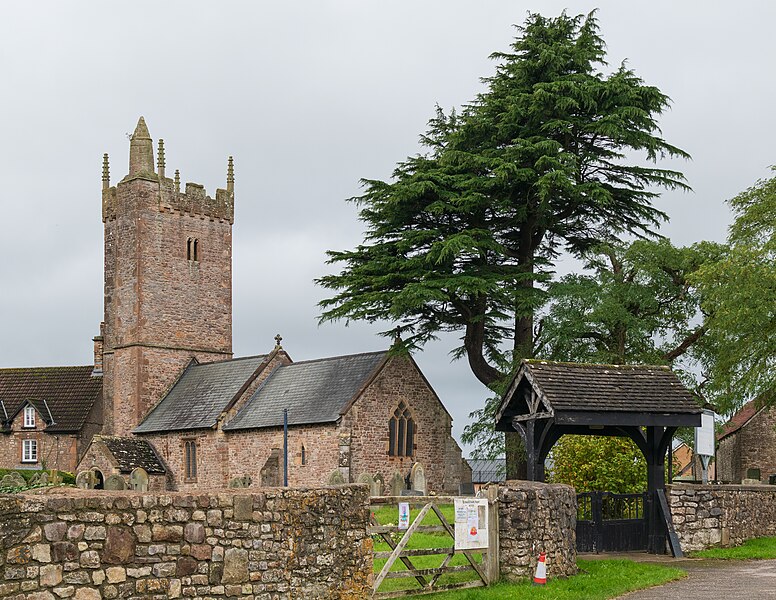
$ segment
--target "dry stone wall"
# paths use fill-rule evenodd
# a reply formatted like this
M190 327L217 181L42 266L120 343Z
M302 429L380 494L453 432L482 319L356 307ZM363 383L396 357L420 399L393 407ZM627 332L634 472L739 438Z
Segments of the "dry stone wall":
M499 486L499 525L500 569L501 577L510 580L515 580L533 577L540 552L545 552L548 578L565 577L576 574L576 493L572 487L559 484L548 484L524 481L508 481Z
M372 578L372 540L366 533L369 511L367 485L317 489L267 489L249 495L243 491L191 494L145 494L129 492L89 493L43 496L0 496L0 598L18 600L145 598L174 598L189 597L279 599L294 598L347 600L370 597Z
M697 551L713 546L727 546L738 545L749 539L759 537L776 535L776 486L758 485L749 486L737 485L691 485L675 484L669 487L669 500L673 523L684 551Z

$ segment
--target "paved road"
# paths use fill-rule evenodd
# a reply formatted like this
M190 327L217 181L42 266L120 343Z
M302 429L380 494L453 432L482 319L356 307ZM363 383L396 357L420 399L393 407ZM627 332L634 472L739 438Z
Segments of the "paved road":
M727 600L742 599L758 599L776 598L776 559L765 561L716 561L712 564L708 561L702 561L695 564L691 561L682 562L676 566L689 572L688 576L681 580L661 586L627 594L620 597L624 600L663 600L667 599L698 600L723 599Z

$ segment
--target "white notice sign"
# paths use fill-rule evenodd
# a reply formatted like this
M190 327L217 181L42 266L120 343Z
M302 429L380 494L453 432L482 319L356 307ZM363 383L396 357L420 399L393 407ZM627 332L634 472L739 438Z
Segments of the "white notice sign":
M454 502L455 512L455 549L460 550L482 549L488 547L488 500L483 498L456 498Z
M709 410L703 410L701 417L701 427L695 428L695 453L700 456L714 456L715 444L714 417L714 413Z
M399 506L399 518L398 525L399 529L404 530L408 529L409 527L410 512L409 503L405 502L400 502L398 506Z

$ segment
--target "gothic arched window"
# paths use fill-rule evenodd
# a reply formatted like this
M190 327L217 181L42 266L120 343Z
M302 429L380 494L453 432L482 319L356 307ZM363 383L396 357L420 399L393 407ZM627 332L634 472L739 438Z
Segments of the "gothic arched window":
M402 400L389 421L389 456L413 456L415 427L409 408Z
M199 247L197 238L187 238L187 260L195 262L199 262Z

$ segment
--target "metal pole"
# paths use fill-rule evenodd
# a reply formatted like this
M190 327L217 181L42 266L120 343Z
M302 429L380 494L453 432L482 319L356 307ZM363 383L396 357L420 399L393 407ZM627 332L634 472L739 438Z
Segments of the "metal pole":
M288 487L288 409L284 409L283 413L284 431L284 487Z

